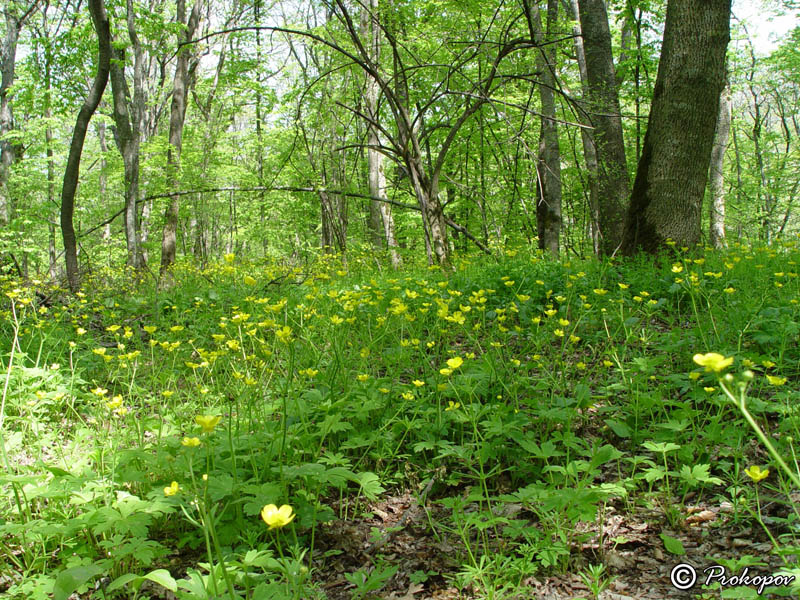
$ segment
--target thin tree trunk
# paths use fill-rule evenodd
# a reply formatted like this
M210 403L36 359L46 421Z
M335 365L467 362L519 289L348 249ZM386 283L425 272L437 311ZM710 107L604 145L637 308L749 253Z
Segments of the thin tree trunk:
M554 90L556 85L555 76L555 43L537 49L537 69L541 74L539 89L542 108L540 123L539 161L538 170L542 193L537 206L537 227L539 235L539 248L548 251L556 257L559 252L559 242L561 226L561 160L558 136ZM541 45L545 40L545 33L543 29L537 0L524 0L529 29L534 42ZM556 0L548 0L547 21L547 38L551 34L557 18L558 5Z
M53 207L57 206L55 196L55 167L53 147L53 134L51 122L52 114L52 80L51 73L52 51L46 26L44 30L45 40L45 100L44 116L47 124L45 130L46 155L47 159L47 182L48 214L54 214ZM48 218L48 239L49 277L54 283L58 278L58 270L56 248L56 233L55 216Z
M589 128L581 128L581 136L587 179L590 216L590 232L594 255L601 255L599 206L598 171L597 154L592 132ZM570 0L574 23L573 29L575 50L581 79L582 93L586 96L588 85L588 79L584 46L580 26L578 0ZM580 121L587 125L591 125L591 119L587 113L580 111L579 116Z
M383 154L379 150L381 141L377 124L379 120L378 108L379 84L370 74L366 74L366 82L364 96L367 117L368 143L367 151L369 192L371 196L378 198L386 197L386 180ZM370 237L373 247L377 250L382 249L385 237L393 267L399 267L400 262L394 230L394 222L390 205L372 199L369 204L369 219ZM361 16L362 37L368 42L368 53L371 60L377 65L380 57L380 26L378 20L378 0L368 0L362 9Z
M172 192L178 192L180 187L180 160L182 145L182 137L186 108L186 101L189 78L188 67L194 46L184 46L179 50L174 78L170 117L169 140L167 152L167 183ZM160 269L160 277L165 278L169 267L175 263L177 230L179 214L179 195L173 194L168 200L162 239L162 249ZM187 25L184 34L179 36L179 41L185 42L191 40L198 25L202 0L196 0L187 24L186 17L185 0L177 0L177 22Z
M107 177L106 172L107 164L106 159L107 147L105 135L106 131L105 121L100 120L97 127L98 139L101 153L99 179L98 183L100 200L103 204L107 203L106 192L107 194ZM103 229L102 239L106 243L110 242L112 235L111 222L107 222Z
M88 95L79 112L74 129L64 176L61 198L61 210L60 217L65 256L66 271L69 287L72 292L77 292L79 288L79 280L76 237L73 223L74 207L74 200L79 178L80 162L84 142L90 120L100 102L109 77L111 54L110 27L103 0L89 0L89 8L97 35L99 44L97 72Z
M670 239L679 246L695 246L700 240L702 202L706 184L721 91L724 86L726 50L729 38L730 0L668 0L664 37L651 110L635 181L626 226L623 251L628 255L640 250L652 253L659 252Z
M709 194L710 198L709 227L709 235L711 246L715 248L722 248L726 246L725 235L725 206L724 183L724 158L729 138L731 121L731 92L729 84L723 91L720 100L713 147L711 155L709 174Z
M143 123L143 114L145 109L143 52L135 27L135 15L132 0L127 0L127 29L134 51L134 99L130 102L130 95L124 72L125 58L124 50L114 49L114 60L112 61L110 75L113 96L115 129L115 142L123 158L124 172L124 222L127 251L127 265L137 271L145 267L141 247L138 217L140 145Z
M22 17L18 16L16 3L10 1L3 9L5 19L6 29L0 53L0 228L6 226L13 217L14 208L8 185L11 168L16 159L17 153L16 142L8 137L14 126L13 114L11 103L11 87L14 81L17 43L22 26L38 4L38 0L29 5Z
M613 254L621 244L626 208L630 191L614 65L612 56L610 30L604 0L579 0L579 15L584 47L588 85L586 89L587 108L594 126L594 138L598 163L598 194L600 201L598 209L601 254Z

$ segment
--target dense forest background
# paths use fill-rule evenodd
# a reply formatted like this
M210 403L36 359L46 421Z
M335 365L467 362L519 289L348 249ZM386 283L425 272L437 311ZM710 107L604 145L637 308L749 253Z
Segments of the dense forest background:
M431 262L445 262L452 249L489 249L521 243L575 255L611 254L623 248L621 226L644 145L665 30L666 5L648 0L523 2L260 2L114 2L96 7L109 21L108 82L86 131L79 173L65 177L76 118L98 76L98 32L86 4L8 1L3 11L2 162L0 176L0 249L11 270L64 277L62 228L73 221L82 270L99 264L168 267L178 255L206 262L227 253L277 257L343 252L362 243L391 255L392 262L427 255ZM793 208L798 191L798 29L769 36L770 18L792 8L779 3L734 4L724 78L713 150L699 187L703 200L689 212L659 209L674 221L697 221L697 232L672 228L666 237L721 246L732 232L737 240L764 241L798 230ZM690 174L669 174L678 195L698 187ZM671 141L677 148L697 145L690 137ZM701 96L709 80L687 82ZM695 129L689 120L677 124L683 136ZM591 31L581 36L580 8ZM754 19L761 34L750 35Z

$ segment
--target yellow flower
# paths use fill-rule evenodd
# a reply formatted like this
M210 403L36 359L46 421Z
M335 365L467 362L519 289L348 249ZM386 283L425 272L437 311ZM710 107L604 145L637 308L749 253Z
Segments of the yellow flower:
M200 441L198 437L184 437L182 441L182 445L186 447L196 447L200 445Z
M413 393L409 392L403 392L401 395L403 399L409 401L414 399L414 397Z
M460 357L454 357L447 360L447 364L449 368L453 370L457 369L462 366L464 360Z
M671 269L673 273L680 273L683 271L683 267L681 264L677 264L677 263L673 265Z
M204 433L211 433L217 425L221 420L221 416L211 415L197 415L195 419L196 424L202 427Z
M104 388L100 388L99 386L91 390L92 393L100 397L104 396L107 394L108 390Z
M249 286L253 286L257 283L255 279L252 277L248 275L246 275L243 279L244 283Z
M168 497L173 496L177 494L180 488L178 482L172 480L171 484L163 489L164 495Z
M113 325L106 327L106 331L113 333L120 329L120 326L115 324L116 325Z
M78 327L76 331L77 335L81 336L85 334L88 331L82 327Z
M766 478L769 474L769 469L763 469L757 465L753 465L746 469L745 468L745 472L754 482L758 482Z
M780 386L784 385L788 378L784 377L775 376L767 374L766 377L771 385Z
M264 506L261 512L261 517L270 529L282 528L288 524L294 519L295 515L291 506L283 504L280 508L273 504L269 504Z
M461 406L459 402L448 401L448 407L444 409L446 410L444 411L451 411L457 409Z
M599 295L601 296L606 294L607 292L608 291L602 288L596 288L592 291L597 295Z
M224 255L224 259L226 263L231 264L234 262L235 258L235 254L233 253L228 253Z
M696 354L692 357L694 362L699 365L705 367L706 371L712 371L719 373L725 369L733 363L733 357L725 357L721 354L711 352L713 353L700 354Z
M143 327L144 331L148 333L149 334L154 334L157 329L157 327L149 325Z
M175 332L179 332L183 330L184 328L184 326L180 325L176 325L171 327L170 326L170 331Z
M367 374L361 374L357 375L358 382L365 382L369 379L369 375Z
M420 380L413 380L412 382L414 386L419 387L421 387L425 385L425 382Z
M284 326L281 328L276 330L275 333L276 337L283 343L288 343L291 339L292 329L288 326Z
M440 368L440 373L445 376L448 376L452 374L452 369L448 368L442 368L441 370Z

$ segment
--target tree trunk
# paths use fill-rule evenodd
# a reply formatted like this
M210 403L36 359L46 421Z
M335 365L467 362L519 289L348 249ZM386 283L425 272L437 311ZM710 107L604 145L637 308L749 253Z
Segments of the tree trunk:
M559 252L559 241L561 225L561 205L562 199L560 157L554 90L556 86L555 73L556 44L536 48L537 56L537 71L541 73L539 88L542 109L539 148L538 172L541 192L536 211L539 240L539 248L548 251L556 257ZM542 24L537 0L524 0L525 10L531 36L536 44L542 44L546 39ZM549 37L557 19L558 7L556 0L548 0L547 21L547 37Z
M81 156L86 134L90 120L100 102L108 80L111 60L111 47L109 21L102 0L89 0L89 8L98 38L99 47L97 72L88 95L78 114L70 146L64 177L61 198L61 212L60 217L65 256L66 271L69 287L72 292L77 292L79 288L79 281L76 238L73 224L74 200L78 182Z
M98 123L97 132L101 155L99 169L100 167L98 186L98 190L101 202L106 205L107 201L106 195L107 191L107 173L106 175L107 164L106 159L107 147L105 135L106 127L105 122L101 120ZM104 225L102 239L106 244L110 242L112 235L111 222L109 221Z
M11 102L11 87L14 81L15 73L16 49L20 31L23 25L37 4L32 3L23 16L19 17L16 12L17 8L14 2L9 2L3 10L5 18L6 29L0 53L0 227L6 226L11 220L13 216L13 203L8 186L8 181L12 165L16 159L17 149L13 140L8 137L14 126Z
M726 51L728 42L731 0L668 0L664 37L649 119L635 181L626 226L623 250L630 255L639 250L654 253L662 249L669 239L681 246L693 246L699 242L701 230L701 210L713 142L721 91L724 85Z
M47 38L49 34L46 28L44 34L46 38L45 55L45 76L44 115L47 124L45 130L45 140L47 164L47 195L48 215L54 215L48 218L48 239L49 277L52 282L56 282L58 278L58 269L56 247L56 229L54 211L52 207L56 207L55 190L55 167L53 147L53 134L51 122L52 114L52 79L51 74L52 52L50 42Z
M167 153L167 184L173 194L168 200L163 231L160 277L165 277L169 268L175 262L177 229L179 214L179 194L180 182L179 175L182 144L182 135L185 117L187 92L189 81L188 67L191 56L194 51L194 46L184 46L179 49L174 78L170 117L169 138ZM181 24L186 24L186 29L178 41L187 42L192 39L200 18L201 0L196 0L187 24L185 10L185 0L177 0L177 21Z
M709 191L710 201L709 224L709 237L712 248L722 248L726 246L725 235L725 204L723 167L725 154L729 137L731 121L731 92L729 84L723 91L720 100L713 147L711 155L709 174Z
M592 131L586 128L581 128L581 135L584 158L587 172L588 200L590 215L590 234L592 242L593 251L595 255L601 255L599 213L598 166L596 149ZM575 51L579 68L583 96L587 95L588 79L584 46L580 26L578 0L570 0L574 23L573 30ZM578 116L581 122L586 125L591 125L591 119L586 112L580 111Z
M139 196L139 176L140 146L143 123L143 114L145 109L143 52L135 27L135 15L132 0L127 0L127 18L128 32L134 51L134 97L132 103L124 72L125 58L124 50L115 48L110 74L113 97L115 129L115 142L123 158L124 172L124 222L127 251L127 265L137 271L145 266L141 248L137 203Z
M619 248L622 238L626 207L630 191L613 57L608 19L604 0L579 0L579 15L584 47L588 85L586 89L587 110L594 126L594 140L598 163L598 193L600 200L598 211L601 254L612 254Z
M379 121L378 107L379 83L367 72L364 96L367 117L368 141L367 155L368 161L368 182L370 195L375 198L385 198L387 188L383 153L380 152L381 141L377 125ZM393 218L390 205L376 200L371 200L369 206L369 221L370 237L373 247L377 250L381 250L385 239L389 250L392 267L397 268L401 265L395 235ZM361 22L362 36L368 43L369 58L377 65L380 57L380 27L378 21L378 0L369 0L362 9Z

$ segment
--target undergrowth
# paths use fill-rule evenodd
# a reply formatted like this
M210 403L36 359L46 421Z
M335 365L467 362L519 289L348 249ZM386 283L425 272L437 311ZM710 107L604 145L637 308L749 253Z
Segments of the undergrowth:
M595 598L610 584L602 522L610 506L624 514L651 507L671 532L685 527L687 502L728 502L734 510L711 527L750 521L765 531L789 574L798 550L797 474L799 335L798 245L794 242L770 248L744 249L622 261L554 261L519 250L494 258L465 257L451 273L419 266L395 272L376 267L366 256L325 257L302 269L251 263L232 255L202 271L186 263L174 268L174 286L160 291L123 273L98 272L74 299L42 282L2 281L2 374L0 508L0 588L10 598L66 598L74 592L97 598L159 598L165 587L181 598L326 598L321 577L343 552L318 543L326 527L359 519L385 496L409 490L424 510L427 533L454 546L446 570L409 573L380 550L378 531L372 566L344 573L350 598L378 598L389 583L447 582L471 598L523 597L531 577L578 572ZM780 517L762 518L764 495L786 507ZM665 551L681 554L681 540L664 533ZM752 425L775 447L769 453Z

